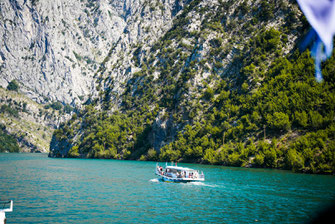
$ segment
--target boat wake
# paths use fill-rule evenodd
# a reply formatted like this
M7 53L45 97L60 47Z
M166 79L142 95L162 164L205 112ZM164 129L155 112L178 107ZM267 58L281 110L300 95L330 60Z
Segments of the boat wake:
M206 184L202 182L189 182L185 184L189 185L193 185L202 186L206 186Z
M160 182L158 178L153 178L155 179L151 179L148 181L153 182L155 183Z
M191 186L196 186L211 187L215 188L219 186L218 185L212 184L207 184L203 182L190 182L186 183L174 183L177 184ZM155 178L148 180L153 183L154 183L165 182L158 178Z
M187 185L199 186L210 187L217 187L217 185L213 184L207 184L203 182L190 182L186 183L183 184Z

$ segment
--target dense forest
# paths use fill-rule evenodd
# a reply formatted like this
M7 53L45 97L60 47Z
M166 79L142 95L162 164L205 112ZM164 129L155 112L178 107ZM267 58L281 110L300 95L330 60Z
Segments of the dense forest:
M4 125L0 124L0 143L1 141L0 148L0 152L19 152L19 146L17 142L16 138L11 135L7 133Z
M2 123L0 123L0 152L19 152L20 149L17 141L15 137L10 134L6 131L6 126ZM8 104L2 104L0 107L0 115L2 114L6 114L10 116L17 117L15 118L19 117L19 113L17 109L12 107L12 105ZM10 91L18 91L19 87L19 86L16 80L14 80L8 83L7 89ZM0 100L0 103L2 103L2 100Z
M190 2L176 18L172 27L148 52L142 52L141 44L134 47L133 59L140 69L126 84L122 95L116 96L110 91L113 81L107 76L100 76L101 89L98 97L87 102L84 109L74 114L68 122L64 123L54 133L51 147L50 156L177 161L236 166L288 169L297 172L335 174L335 54L322 65L324 80L319 84L315 79L314 61L311 57L309 49L299 49L300 41L309 29L308 24L294 2L290 1L219 1L218 5L211 5L199 0L195 0ZM200 14L201 22L197 29L190 30L191 18ZM115 97L119 103L119 110L111 110ZM281 17L281 23L273 24Z

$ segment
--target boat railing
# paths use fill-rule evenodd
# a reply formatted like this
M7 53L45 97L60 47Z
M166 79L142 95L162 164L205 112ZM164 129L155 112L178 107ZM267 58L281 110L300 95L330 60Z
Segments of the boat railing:
M11 200L0 200L0 212L12 212L13 210L13 201Z

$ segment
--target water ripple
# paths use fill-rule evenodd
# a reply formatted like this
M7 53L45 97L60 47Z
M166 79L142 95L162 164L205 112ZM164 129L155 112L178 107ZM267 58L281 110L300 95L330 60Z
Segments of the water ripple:
M312 217L321 208L335 199L335 180L334 176L303 175L282 171L272 170L233 168L187 164L181 165L203 170L206 176L206 182L184 183L179 184L160 182L154 175L155 163L151 162L104 160L51 159L39 154L0 154L0 194L2 198L10 198L14 200L14 212L7 215L9 223L171 223L254 223L256 219L258 223L301 223Z

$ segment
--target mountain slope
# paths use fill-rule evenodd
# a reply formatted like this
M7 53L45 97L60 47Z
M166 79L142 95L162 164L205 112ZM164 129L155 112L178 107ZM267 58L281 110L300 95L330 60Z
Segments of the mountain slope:
M75 106L79 106L91 96L98 96L96 77L106 66L112 73L118 83L124 81L126 76L125 72L130 69L126 55L121 64L127 66L125 70L119 69L117 71L110 68L107 62L115 60L120 54L125 55L132 45L156 40L162 32L169 27L170 22L174 15L183 6L183 1L168 1L128 0L85 0L77 1L57 0L53 1L25 0L7 0L1 1L0 20L0 85L5 86L14 79L21 83L21 92L38 102L44 103L57 101Z
M81 108L83 103L88 103L100 94L100 90L104 88L101 83L105 75L114 80L113 91L117 94L122 93L124 87L122 83L129 78L130 71L138 69L132 61L132 52L137 45L146 46L158 39L171 25L171 20L187 1L182 1L114 0L87 0L75 1L59 0L53 1L23 0L5 0L0 2L0 86L6 87L13 81L17 82L20 87L19 92L35 101L45 105L35 106L43 108L53 106L71 110L72 107ZM26 130L27 124L22 124L22 130L10 128L14 119L19 127L25 120L11 117L2 117L2 122L18 141L23 140L18 132L39 136L33 144L30 140L22 147L27 151L48 151L47 146L50 142L50 130L47 126L45 135L39 133L42 127ZM14 95L4 90L2 97L7 99ZM35 147L38 141L43 142L43 146ZM67 116L59 115L58 120L66 119ZM46 139L39 137L47 135ZM58 122L51 122L57 126Z
M68 107L64 108L61 104L41 105L33 101L24 95L13 90L11 91L1 88L0 89L0 118L1 132L4 137L1 142L2 146L1 151L40 152L49 152L49 146L53 132L61 122L67 121L70 111ZM10 143L7 148L6 142ZM10 147L11 144L14 147Z

